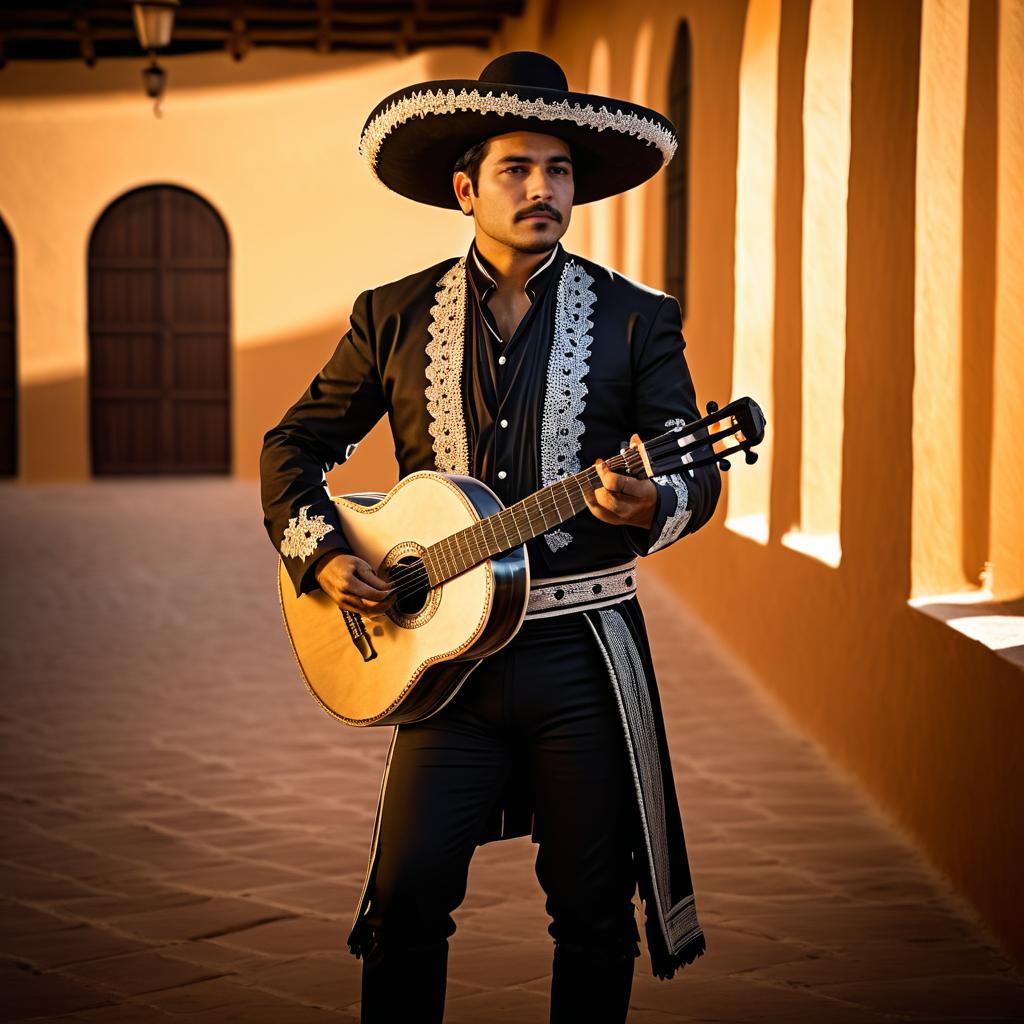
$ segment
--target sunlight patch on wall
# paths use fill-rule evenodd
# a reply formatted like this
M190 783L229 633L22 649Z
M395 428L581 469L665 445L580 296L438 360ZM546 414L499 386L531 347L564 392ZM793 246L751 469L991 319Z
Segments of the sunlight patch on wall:
M962 284L964 131L966 104L968 38L968 0L946 0L922 6L919 103L917 133L915 225L915 276L913 434L912 545L911 568L913 597L955 591L978 583L964 579L963 563L961 312Z
M784 535L784 545L834 567L841 562L840 524L846 341L847 207L851 138L850 119L851 103L853 0L813 0L810 12L803 109L804 167L802 254L802 426L799 528Z
M780 22L780 0L750 0L746 17L740 74L735 253L734 347L732 396L751 395L761 406L770 425L774 419L772 398L775 267L775 191L778 53ZM762 543L767 543L772 459L772 436L770 429L759 449L760 461L753 467L740 465L729 479L726 527Z

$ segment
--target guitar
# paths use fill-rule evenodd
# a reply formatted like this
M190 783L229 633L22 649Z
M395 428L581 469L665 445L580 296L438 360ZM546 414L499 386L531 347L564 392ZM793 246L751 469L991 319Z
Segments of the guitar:
M488 486L470 477L421 470L404 477L386 495L366 493L332 497L346 538L352 549L395 587L396 599L383 615L370 619L341 609L320 589L297 597L283 564L278 565L278 591L287 632L306 686L325 710L350 726L385 726L417 721L433 715L451 699L482 658L505 646L517 632L526 614L530 581L525 543L587 508L586 499L601 483L594 466L557 481L506 508ZM606 465L615 472L642 479L713 463L729 469L728 456L743 450L748 464L758 459L753 449L764 437L765 418L753 399L740 398L721 409L709 401L706 415L608 459Z

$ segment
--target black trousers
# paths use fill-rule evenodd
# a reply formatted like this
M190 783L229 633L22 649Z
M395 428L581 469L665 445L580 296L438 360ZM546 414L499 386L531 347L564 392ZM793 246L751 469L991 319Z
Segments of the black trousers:
M535 809L536 873L545 895L554 947L550 1021L624 1022L640 940L633 901L636 879L630 844L636 808L621 721L602 656L582 614L526 621L511 643L481 663L446 707L428 719L398 728L383 804L374 892L367 916L375 946L363 959L361 1020L366 1024L405 1019L425 1023L443 1019L449 938L457 928L451 915L465 897L469 864L483 824L511 770L527 772Z

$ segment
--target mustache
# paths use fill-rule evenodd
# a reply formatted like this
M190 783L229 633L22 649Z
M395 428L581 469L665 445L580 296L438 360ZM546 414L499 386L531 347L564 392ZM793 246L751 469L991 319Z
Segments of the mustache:
M522 219L536 213L545 213L549 215L559 223L562 219L561 214L554 208L546 204L538 204L517 214L516 219Z

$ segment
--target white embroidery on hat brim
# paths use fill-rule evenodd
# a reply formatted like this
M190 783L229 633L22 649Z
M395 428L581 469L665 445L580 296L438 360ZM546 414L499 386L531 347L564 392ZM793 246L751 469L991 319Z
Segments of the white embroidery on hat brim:
M360 138L359 150L376 178L379 153L387 136L397 127L418 116L453 114L462 111L519 116L545 121L566 121L598 131L611 130L635 137L660 151L665 165L674 157L678 143L674 134L658 121L616 108L614 112L602 105L599 109L590 104L572 103L568 100L548 101L542 98L524 99L511 92L499 93L461 90L457 95L454 89L433 91L429 90L414 92L395 101L373 119L366 127Z

